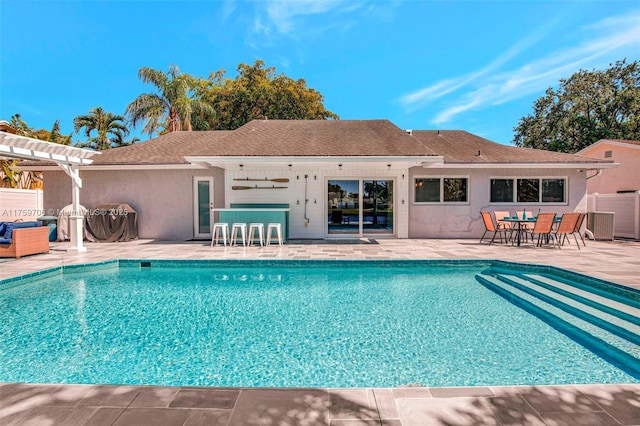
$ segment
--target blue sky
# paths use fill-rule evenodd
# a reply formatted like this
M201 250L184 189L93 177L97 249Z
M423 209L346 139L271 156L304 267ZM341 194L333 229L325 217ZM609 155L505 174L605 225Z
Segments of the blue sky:
M359 1L355 0L243 1L111 1L1 0L0 5L0 119L8 120L17 112L32 127L49 129L58 118L64 134L73 132L73 118L98 106L120 115L134 98L153 89L137 78L138 68L149 67L165 71L174 63L182 72L204 77L221 68L234 78L239 63L253 64L257 58L293 79L304 78L308 85L324 95L326 108L345 119L388 119L403 129L462 129L501 143L510 144L519 119L531 113L534 100L580 69L605 69L612 63L626 58L629 62L640 59L640 1Z

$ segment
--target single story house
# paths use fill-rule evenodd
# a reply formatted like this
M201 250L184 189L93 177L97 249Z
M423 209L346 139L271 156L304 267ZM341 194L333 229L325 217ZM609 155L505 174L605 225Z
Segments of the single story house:
M640 141L602 139L578 152L579 155L602 159L612 160L620 166L614 169L603 169L588 177L587 184L587 211L595 214L592 227L595 233L596 222L601 239L609 239L614 237L640 240ZM599 216L596 221L595 216Z
M89 209L104 203L127 203L138 212L139 238L182 240L210 238L211 225L218 215L210 209L247 205L245 204L289 206L288 235L295 239L317 239L350 237L427 238L479 238L485 230L479 211L510 210L567 212L586 211L587 175L616 165L611 160L501 145L464 131L402 130L387 120L254 120L233 131L172 132L136 145L103 151L90 165L82 166L82 204ZM28 169L44 171L44 209L59 209L70 203L70 178L56 167L31 164Z
M620 165L615 169L601 170L598 175L588 180L587 187L588 194L595 194L593 193L605 194L626 193L640 191L640 141L602 139L578 152L578 155L614 161L614 162Z

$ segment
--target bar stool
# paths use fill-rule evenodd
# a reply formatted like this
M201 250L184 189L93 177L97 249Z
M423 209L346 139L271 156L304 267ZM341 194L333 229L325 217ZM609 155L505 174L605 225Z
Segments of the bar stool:
M258 237L260 244L260 246L264 246L264 224L262 223L250 223L249 227L248 236L248 244L251 245L251 243L255 241L255 233L257 232L258 233Z
M231 229L230 246L237 244L238 234L239 232L243 247L246 246L247 234L247 223L233 223Z
M214 223L212 230L212 237L211 246L213 246L215 240L216 245L218 245L220 236L221 237L226 248L229 234L229 227L228 223Z
M281 247L283 245L282 234L282 227L280 223L269 223L267 227L267 231L266 244L268 247L271 243L273 231L276 231L276 235L278 243Z

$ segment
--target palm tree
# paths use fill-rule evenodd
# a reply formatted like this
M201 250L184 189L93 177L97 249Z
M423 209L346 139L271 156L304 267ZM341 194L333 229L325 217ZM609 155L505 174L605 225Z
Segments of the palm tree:
M98 150L105 150L113 147L128 145L128 142L124 142L124 137L130 132L125 124L125 117L104 111L101 107L91 109L89 114L75 117L73 121L75 133L84 128L84 133L87 138L87 142L80 144L80 146L94 148ZM93 131L98 132L95 138L91 136Z
M213 109L209 103L193 97L192 94L195 84L194 78L187 74L181 74L177 66L171 65L166 74L161 71L144 67L139 70L138 76L145 83L150 83L158 89L159 93L146 93L139 96L127 106L126 113L134 127L141 121L146 121L143 132L151 135L162 128L168 132L183 130L192 131L192 115L199 114L208 115L213 113Z

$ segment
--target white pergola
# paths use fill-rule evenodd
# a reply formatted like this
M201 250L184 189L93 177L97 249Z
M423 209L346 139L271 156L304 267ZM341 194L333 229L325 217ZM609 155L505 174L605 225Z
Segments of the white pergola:
M70 233L71 251L83 252L87 249L83 246L84 229L83 216L80 211L80 190L82 183L79 173L79 166L91 164L93 155L100 154L99 152L53 143L5 132L0 132L0 157L4 157L29 160L38 160L55 162L59 166L72 178L72 200L73 210L70 216Z

